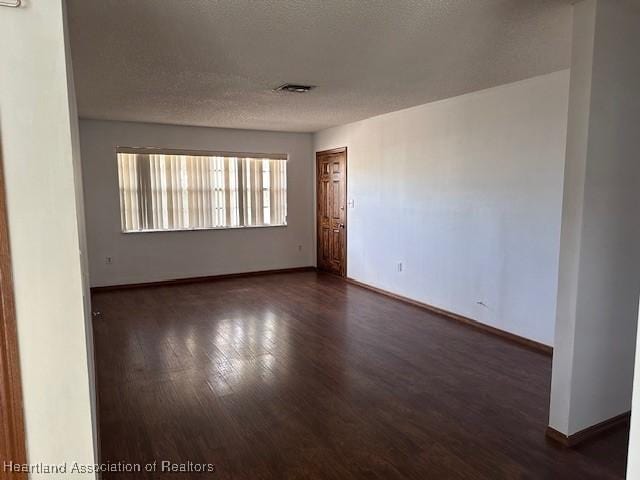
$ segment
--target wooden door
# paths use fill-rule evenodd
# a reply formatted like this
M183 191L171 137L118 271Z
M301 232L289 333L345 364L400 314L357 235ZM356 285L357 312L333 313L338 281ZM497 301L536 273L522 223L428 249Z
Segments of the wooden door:
M5 188L4 184L2 151L0 143L0 459L4 462L10 461L20 464L26 463L26 454L22 396L18 352L17 329L13 291L11 258L10 254L8 222L5 199ZM27 473L16 473L4 475L0 472L0 478L27 479Z
M346 259L347 221L346 208L347 154L346 147L322 152L316 153L317 173L317 264L319 269L342 276L346 276Z

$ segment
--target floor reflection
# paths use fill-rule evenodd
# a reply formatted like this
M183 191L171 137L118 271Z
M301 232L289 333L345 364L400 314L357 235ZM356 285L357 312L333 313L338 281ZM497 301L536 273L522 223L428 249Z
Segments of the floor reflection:
M545 442L551 362L548 358L394 300L348 284L330 275L302 273L237 279L180 286L117 291L93 295L93 308L103 313L94 320L102 459L134 462L165 458L175 461L211 462L217 465L215 478L240 480L301 478L346 479L462 478L495 479L497 471L514 478L624 478L626 431L590 445L588 456L561 451ZM104 475L103 479L153 478Z

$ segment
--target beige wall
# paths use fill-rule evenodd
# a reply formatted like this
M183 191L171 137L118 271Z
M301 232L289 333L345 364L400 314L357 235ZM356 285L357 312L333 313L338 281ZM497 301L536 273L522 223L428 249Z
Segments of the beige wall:
M308 266L315 264L313 168L312 138L311 134L254 131L88 120L81 120L80 126L91 284L95 286L148 282L180 278ZM284 153L289 155L287 170L288 202L288 226L282 227L188 231L179 232L121 233L116 155L115 146L139 147L146 146L193 150ZM106 264L106 257L112 257L112 264Z
M7 200L14 278L28 456L28 461L50 463L77 462L89 464L95 462L92 411L93 387L89 373L87 301L83 297L87 290L83 279L82 250L81 197L77 188L77 161L74 157L73 137L77 124L64 32L64 14L62 0L30 1L21 9L0 8L0 123L7 191ZM78 475L73 478L93 478L93 475Z

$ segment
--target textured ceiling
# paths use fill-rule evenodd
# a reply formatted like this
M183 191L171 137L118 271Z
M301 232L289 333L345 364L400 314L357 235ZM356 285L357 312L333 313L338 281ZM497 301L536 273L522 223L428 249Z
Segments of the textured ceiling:
M569 67L572 7L567 0L271 0L68 0L68 9L72 51L80 115L89 118L255 129L308 132ZM318 85L309 94L277 93L271 90L285 82Z

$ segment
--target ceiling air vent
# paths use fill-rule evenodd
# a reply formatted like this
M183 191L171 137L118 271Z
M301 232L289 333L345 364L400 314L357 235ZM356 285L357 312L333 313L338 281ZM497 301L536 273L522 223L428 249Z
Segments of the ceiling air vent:
M275 89L275 91L280 91L296 93L305 93L317 87L308 85L288 84L288 83L280 86Z

